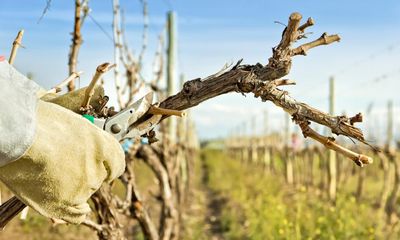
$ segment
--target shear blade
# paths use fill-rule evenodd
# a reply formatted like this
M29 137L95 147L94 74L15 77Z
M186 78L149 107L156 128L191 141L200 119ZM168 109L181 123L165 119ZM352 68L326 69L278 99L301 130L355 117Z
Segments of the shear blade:
M105 124L105 130L114 136L118 140L124 139L126 134L129 133L128 128L147 112L151 105L154 93L150 92L140 99L134 103L130 105L121 111L117 114L107 120ZM115 127L117 124L119 131L115 131Z
M128 120L128 126L130 126L133 124L148 111L152 103L153 99L153 92L150 92L133 104L134 106L137 102L137 108L135 108L136 114L130 116L130 117Z

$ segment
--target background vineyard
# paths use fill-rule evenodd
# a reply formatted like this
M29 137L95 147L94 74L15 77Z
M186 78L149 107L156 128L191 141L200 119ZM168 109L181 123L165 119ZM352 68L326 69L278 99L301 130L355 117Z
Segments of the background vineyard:
M245 122L223 115L229 111L222 107L210 114L212 118L223 118L230 133L218 138L199 138L203 134L196 125L196 109L186 111L186 118L169 117L156 128L155 135L148 134L145 141L123 142L128 167L123 176L112 184L104 186L90 201L93 212L90 217L91 221L78 226L52 222L29 208L10 222L0 234L0 239L125 239L255 239L400 239L400 179L398 119L398 99L383 99L382 93L376 98L371 98L368 106L362 106L366 144L332 134L330 129L311 125L320 134L335 138L336 142L355 152L371 156L375 163L360 168L360 163L349 159L304 136L289 114L275 111L276 106L265 104L253 111L244 112L233 107L234 116L245 115ZM141 32L135 37L141 40L142 45L131 50L129 30L125 29L124 15L117 0L113 0L108 9L113 12L113 28L108 29L101 25L90 11L90 1L76 0L75 5L74 26L68 59L68 72L70 76L79 70L79 48L91 47L84 44L84 24L95 24L113 44L114 58L109 57L118 65L109 75L102 76L100 83L114 99L110 102L121 110L146 91L154 91L156 100L161 102L185 87L187 80L183 71L178 71L179 60L178 29L179 11L166 11L162 29L156 34L149 29L149 10L147 1L140 1L142 20ZM383 49L344 67L329 77L319 77L321 84L310 87L311 91L296 93L302 99L319 92L322 96L317 103L332 115L347 115L335 109L337 103L346 91L337 86L337 79L353 68L378 56L392 55L400 44L396 42ZM349 89L353 92L397 78L398 70L366 79L362 84L351 83ZM1 184L1 203L12 197L11 192ZM214 77L242 65L238 62L209 77ZM68 92L78 88L81 84L76 80L68 84ZM146 55L153 55L152 64L145 63ZM151 54L146 53L150 41L154 41ZM108 82L110 78L115 81L110 89ZM245 99L250 109L252 100ZM35 74L27 74L35 81ZM389 84L388 88L394 88L397 84ZM156 39L148 39L153 35L158 35ZM46 17L47 5L42 17Z

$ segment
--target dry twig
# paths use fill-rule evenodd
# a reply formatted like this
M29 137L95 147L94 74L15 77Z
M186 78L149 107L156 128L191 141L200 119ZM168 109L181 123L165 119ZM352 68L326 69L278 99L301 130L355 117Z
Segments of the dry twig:
M140 70L142 68L143 60L145 52L147 48L147 39L149 23L148 17L148 13L147 0L141 0L143 8L143 29L142 34L143 32L142 39L142 46L138 59L138 65L140 66Z
M103 63L96 68L96 71L89 85L85 91L85 95L82 104L83 111L88 110L88 108L90 108L89 104L92 96L93 96L94 92L94 88L96 84L103 74L108 71L112 68L115 67L115 64L105 63Z
M154 77L150 84L152 89L155 91L159 91L158 87L159 83L163 76L164 70L164 34L163 34L165 30L164 28L161 33L159 35L159 40L157 50L154 57L153 65L154 73Z
M86 226L98 232L104 231L103 230L104 227L101 225L96 223L89 219L85 219L87 220L84 220L81 224Z
M294 120L300 127L305 138L309 137L317 141L325 146L326 148L331 149L349 158L355 162L358 166L363 167L364 164L369 164L373 162L372 158L369 157L365 155L356 153L336 143L334 138L328 137L323 136L318 133L309 127L310 122L299 119L298 119L296 115L294 115Z
M298 27L298 32L301 34L303 34L306 28L313 26L315 23L314 21L310 16L305 23Z
M168 109L160 108L153 105L153 107L152 105L148 111L148 113L155 115L159 115L172 116L184 117L186 114L183 112L178 110Z
M141 199L135 180L135 174L133 170L134 162L132 158L135 151L131 151L127 156L127 165L126 170L120 178L125 185L127 190L126 195L125 204L129 211L130 215L135 217L138 221L145 237L145 239L152 240L158 240L159 236L155 225L151 219L150 215Z
M328 35L327 33L323 33L321 37L316 40L312 42L307 43L296 48L292 50L292 55L306 55L307 51L312 48L322 45L327 45L334 42L340 41L340 37L337 35Z
M123 108L124 106L121 86L119 69L121 64L120 57L121 59L121 50L122 46L121 37L120 13L120 8L119 1L117 0L113 0L113 21L112 28L113 26L114 54L114 61L116 65L114 69L115 85L116 87L117 101L120 108Z
M13 45L9 59L9 64L12 65L13 65L17 52L19 47L22 46L22 39L24 32L24 30L20 30L17 35L13 43Z
M159 153L154 149L156 148L146 145L142 145L137 152L136 156L144 160L148 164L155 174L160 184L160 189L162 201L162 210L160 220L160 239L166 240L171 238L173 234L173 228L176 223L178 215L177 211L174 204L172 192L174 188L172 183L170 182L175 180L171 179L167 169L163 163Z
M49 90L45 93L57 93L61 92L63 87L64 87L68 84L75 79L80 77L83 73L82 71L78 71L80 72L75 72L70 75L70 76L65 79L60 83Z
M70 48L69 59L68 64L69 70L69 74L71 75L76 72L77 72L77 61L80 48L83 42L81 33L81 29L84 21L84 19L88 12L87 5L88 0L75 0L75 11L74 30L72 34L72 42ZM69 82L68 87L68 91L73 91L75 88L75 83L73 80ZM82 13L83 11L83 15L82 17Z

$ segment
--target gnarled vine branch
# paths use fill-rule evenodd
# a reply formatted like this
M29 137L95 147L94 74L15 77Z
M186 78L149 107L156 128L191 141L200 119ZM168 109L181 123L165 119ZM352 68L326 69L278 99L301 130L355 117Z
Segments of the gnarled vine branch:
M220 95L232 92L247 93L254 93L254 97L259 97L264 101L270 101L291 115L295 115L299 118L317 123L325 126L331 129L334 134L347 136L366 144L362 131L354 126L353 124L362 120L354 121L354 118L348 118L345 116L332 116L301 102L299 102L293 98L285 91L279 89L278 86L289 84L281 79L289 73L291 68L292 57L298 55L304 55L310 49L322 45L330 44L340 40L339 35L327 35L325 32L321 37L314 41L302 45L296 48L292 48L293 43L300 39L306 28L314 24L314 20L309 20L304 24L299 27L301 16L299 13L293 13L289 18L288 24L282 35L282 39L277 47L273 48L273 54L266 66L259 63L252 65L241 65L241 60L233 67L220 74L210 77L203 80L199 78L186 82L180 92L175 95L169 97L162 102L159 107L170 109L183 110L197 105L204 101ZM363 163L369 163L373 160L368 160Z

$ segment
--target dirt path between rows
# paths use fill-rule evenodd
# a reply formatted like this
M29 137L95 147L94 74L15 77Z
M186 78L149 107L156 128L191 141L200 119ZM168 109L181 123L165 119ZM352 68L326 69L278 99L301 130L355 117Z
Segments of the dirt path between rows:
M223 240L225 239L223 235L224 231L221 219L222 210L227 200L221 196L217 192L210 188L209 183L209 170L206 161L205 156L201 155L202 179L202 187L204 192L206 196L206 212L205 216L206 228L207 234L211 240Z

